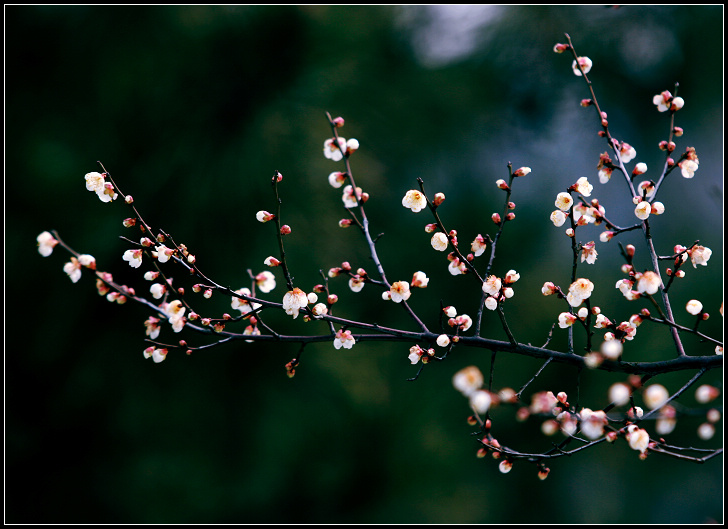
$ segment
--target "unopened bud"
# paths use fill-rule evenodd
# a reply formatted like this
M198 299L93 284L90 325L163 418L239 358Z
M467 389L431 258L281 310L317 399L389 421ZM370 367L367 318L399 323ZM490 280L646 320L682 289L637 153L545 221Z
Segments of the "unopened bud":
M593 104L593 100L591 99L582 99L580 103L581 106L586 108L587 107L591 106Z
M445 198L445 194L440 192L435 194L432 201L435 206L438 206L444 202Z
M498 225L499 224L501 223L501 218L499 214L497 213L493 213L491 217L494 223Z
M123 221L123 226L128 228L131 227L135 226L137 221L135 218L128 218Z
M340 128L344 126L345 122L344 118L340 117L337 117L333 119L333 123L335 127Z
M280 232L282 235L286 235L290 234L292 230L291 229L289 225L283 225L280 230Z

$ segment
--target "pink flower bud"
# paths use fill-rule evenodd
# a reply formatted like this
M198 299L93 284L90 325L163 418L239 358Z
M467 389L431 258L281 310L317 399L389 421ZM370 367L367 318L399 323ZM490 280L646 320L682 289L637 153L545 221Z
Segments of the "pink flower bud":
M133 204L134 201L132 196L131 195L127 195L125 198L125 202L128 204Z
M506 191L510 190L510 188L507 183L502 179L500 179L496 181L496 186L501 189Z
M282 235L286 235L291 233L292 230L291 229L289 225L283 225L280 230L280 232Z
M333 123L335 127L340 128L344 126L345 122L344 118L340 117L337 117L333 119Z
M554 46L553 51L556 53L562 53L567 50L571 48L568 44L558 43Z
M353 221L352 219L341 219L338 224L340 226L338 227L345 228L349 227L352 225Z
M513 172L513 176L515 177L519 177L524 176L530 173L532 168L528 167L522 167Z
M136 220L135 218L128 218L123 221L123 226L128 228L131 227L135 226L137 221Z
M586 108L587 107L591 106L593 104L593 100L591 99L582 99L580 103L581 106Z
M327 298L327 303L331 305L337 302L338 300L338 296L335 294L329 294Z
M445 195L442 193L436 193L433 198L433 201L432 201L435 206L438 206L443 203L445 199Z
M498 225L499 224L501 223L501 218L499 214L497 213L493 213L491 217L494 223Z
M433 223L429 224L428 223L425 227L425 232L427 233L431 233L437 230L437 224Z

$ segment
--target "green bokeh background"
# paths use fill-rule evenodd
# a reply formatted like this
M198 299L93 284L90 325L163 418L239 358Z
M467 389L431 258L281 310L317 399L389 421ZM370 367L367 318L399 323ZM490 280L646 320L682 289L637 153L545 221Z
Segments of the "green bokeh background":
M335 226L344 211L326 176L338 167L320 154L329 131L324 112L347 119L341 135L358 138L362 147L351 160L357 181L371 196L367 209L389 279L407 279L418 269L431 276L430 288L413 293L411 305L435 329L440 300L474 316L480 296L467 277L449 277L444 256L433 252L422 228L431 218L402 209L401 198L422 177L429 192L444 191L443 220L467 243L478 233L495 233L489 215L501 209L502 194L494 185L509 163L534 169L514 186L517 219L507 226L493 271L500 275L513 268L522 274L506 312L517 340L542 345L561 306L538 293L543 281L569 282L569 240L548 221L555 194L586 175L611 219L623 225L634 221L623 181L599 185L595 165L604 150L592 109L578 107L587 89L571 72L571 59L551 51L569 32L579 52L595 61L590 75L614 136L631 143L654 177L664 155L655 146L665 137L669 120L650 103L653 95L678 83L686 103L676 122L686 130L677 147L696 146L701 167L692 181L673 173L660 191L667 213L651 221L658 254L697 240L714 250L708 267L693 270L671 290L678 321L692 324L682 308L689 298L700 299L713 317L701 327L709 335L722 336L723 238L723 6L529 6L411 7L254 6L116 7L6 6L5 445L5 517L9 523L694 523L723 520L722 455L704 466L653 456L642 463L623 441L552 462L550 478L541 483L532 465L517 463L508 475L499 474L495 461L476 459L466 402L451 386L452 373L469 364L489 369L488 352L461 348L412 383L407 344L363 343L338 352L329 344L309 345L295 379L287 379L283 367L298 351L297 346L233 343L187 356L172 353L162 365L143 360L145 308L112 304L97 295L89 272L74 286L61 270L66 258L60 249L44 260L35 249L35 236L53 228L77 251L95 255L100 268L143 291L139 274L122 262L125 206L103 204L85 190L83 176L102 161L125 193L131 193L147 221L189 246L206 274L235 289L246 285L247 270L263 271L263 259L277 251L272 227L255 222L255 211L274 208L269 176L282 171L283 220L294 228L285 245L296 283L307 290L320 281L319 272L346 260L372 270L360 233ZM644 305L627 302L611 287L620 276L618 241L599 245L597 264L580 269L597 283L595 297L606 313L625 319ZM412 329L400 306L383 303L372 285L355 295L340 281L331 284L340 297L337 315ZM510 409L494 410L495 436L521 449L545 450L551 440L540 435L537 422L515 423ZM665 329L643 325L624 357L645 360L671 357L671 342ZM521 387L542 364L538 360L498 356L494 387ZM582 373L580 392L583 405L606 406L606 388L622 376ZM550 365L530 388L576 393L576 372ZM669 440L699 447L722 445L722 422L710 443L696 439L697 418L682 419ZM266 321L285 333L322 332L297 320L271 315ZM637 244L637 266L649 266L643 240L632 231L620 240ZM230 310L229 300L214 297L200 306L214 314ZM484 320L485 335L505 338L493 313ZM675 392L692 373L658 379ZM710 354L713 349L685 336L690 354ZM563 348L566 335L557 328L550 346ZM722 386L722 372L711 372L702 380ZM582 241L597 240L600 228L588 227ZM285 291L280 277L270 299L279 300ZM201 345L204 337L189 335L190 344ZM694 405L691 391L681 402Z

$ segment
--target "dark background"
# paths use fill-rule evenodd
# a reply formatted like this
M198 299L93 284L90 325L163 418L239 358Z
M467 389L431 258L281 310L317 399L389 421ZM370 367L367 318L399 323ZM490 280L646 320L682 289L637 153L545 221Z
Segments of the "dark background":
M502 275L513 267L522 277L505 309L517 340L542 345L562 306L538 293L544 281L569 284L569 240L548 221L555 194L586 175L611 219L625 225L635 221L624 181L598 182L596 164L606 145L598 136L594 111L577 105L588 90L571 72L571 58L551 52L568 31L579 53L595 61L590 75L614 136L632 144L655 178L664 159L656 144L667 135L668 117L655 111L652 96L679 83L686 104L675 122L686 130L677 147L696 146L701 166L691 181L672 173L660 193L667 214L650 220L659 254L699 240L714 251L708 267L693 270L671 290L677 321L692 325L683 307L687 299L700 299L712 316L701 328L713 336L722 336L723 238L723 6L401 7L39 7L5 7L6 196L5 201L5 518L10 523L693 523L723 520L722 455L703 466L652 455L642 463L623 441L553 461L549 478L539 482L534 466L520 463L503 476L492 459L476 460L466 402L450 385L453 372L473 363L488 371L490 353L458 347L447 362L430 366L414 384L406 344L364 343L337 352L330 344L309 345L295 379L286 378L283 365L297 354L298 347L234 343L187 356L172 353L162 365L143 360L145 308L112 304L97 295L90 272L73 285L61 270L68 256L59 248L47 259L36 253L35 236L53 228L77 251L94 255L100 267L143 292L148 285L120 259L131 233L120 225L129 212L121 203L104 204L85 190L83 177L102 161L124 192L132 194L146 221L171 233L195 252L203 272L234 289L247 285L247 270L263 271L263 259L277 251L272 227L255 222L255 211L274 208L269 182L274 170L282 171L283 219L294 228L286 247L297 284L307 290L320 280L319 272L344 261L373 269L357 229L339 230L340 192L328 186L327 175L340 167L322 156L322 143L330 134L324 112L347 119L341 135L359 139L362 149L351 159L358 182L371 196L367 209L390 280L407 279L418 269L432 277L429 289L413 293L412 305L433 329L440 300L474 316L481 295L468 278L451 278L422 229L431 217L403 210L400 199L422 176L429 192L444 191L443 219L467 243L478 233L495 233L490 217L504 198L493 182L507 176L506 163L534 169L514 186L517 218L505 231L493 272ZM579 269L597 284L594 297L606 312L624 320L645 305L626 302L612 286L621 275L617 241L598 245L597 264ZM399 306L383 303L372 285L355 295L340 281L331 284L340 297L337 315L412 328ZM495 409L496 436L517 448L544 451L552 440L539 434L537 422L515 423L510 409ZM624 351L629 360L671 358L671 342L665 328L643 325ZM501 356L497 357L495 387L521 387L542 364L537 360ZM584 372L580 389L583 405L599 408L607 404L606 389L624 376ZM551 365L526 392L545 389L576 394L576 372ZM722 445L722 420L712 442L697 440L698 417L680 420L669 441L702 448ZM268 322L286 333L322 332L289 318L269 316ZM632 231L619 241L637 244L637 267L650 266L643 240ZM493 313L483 320L486 336L505 338ZM686 336L689 354L711 354L713 349ZM690 373L657 380L675 392ZM212 297L209 312L231 311L228 300ZM557 327L551 347L564 348L566 334ZM281 275L269 299L279 301L285 290ZM584 241L597 240L601 227L582 230ZM721 372L711 372L701 380L721 386ZM204 337L189 335L189 342L201 346ZM694 404L691 390L680 403Z

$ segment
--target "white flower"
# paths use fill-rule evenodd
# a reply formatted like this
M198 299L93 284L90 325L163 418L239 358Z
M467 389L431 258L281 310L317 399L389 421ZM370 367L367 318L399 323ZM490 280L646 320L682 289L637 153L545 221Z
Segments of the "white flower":
M351 138L353 139L349 139L346 143L346 151L350 153L355 151L359 149L359 144L358 140Z
M472 318L466 314L455 317L455 324L463 331L467 331L472 325Z
M287 292L284 296L282 304L284 309L287 314L293 316L294 320L298 317L300 309L306 307L308 303L308 299L305 293L301 289L296 287L291 291Z
M85 175L86 185L87 190L92 191L97 193L103 193L105 184L105 177L100 173L96 172L92 172Z
M609 182L613 170L614 169L606 167L602 167L598 172L598 176L600 181L600 183L605 184Z
M590 196L593 189L593 187L588 181L587 177L580 177L574 185L576 187L576 191L586 197Z
M351 349L355 343L355 339L352 335L351 331L347 330L340 329L335 336L334 343L334 347L337 349L343 348L347 349Z
M185 322L184 314L186 309L179 300L174 300L164 306L164 311L168 318L168 320L172 325L173 331L177 333L181 331L184 326Z
M701 424L698 428L697 432L700 439L705 440L709 440L714 436L715 432L715 427L710 423L705 422Z
M476 413L480 414L484 414L488 411L490 407L492 402L492 398L489 392L481 389L472 392L469 396L469 402L471 407Z
M339 188L346 182L347 178L347 173L339 172L333 172L329 174L328 180L331 186L335 188Z
M646 430L637 427L636 425L632 424L628 429L627 440L628 438L629 445L632 449L640 451L641 453L645 453L649 444L649 435Z
M665 387L659 384L653 384L644 389L643 395L643 399L648 408L653 409L658 408L664 404L669 398L669 393Z
M63 268L64 272L67 273L72 282L75 283L79 281L81 277L81 264L75 257L71 257L71 261L66 263Z
M612 339L614 340L607 340L602 343L600 351L604 357L610 360L618 360L621 355L623 351L623 346L620 340Z
M410 209L414 212L418 212L427 206L427 201L423 193L417 190L409 190L407 192L402 200L402 205L405 207Z
M641 220L645 220L649 217L652 208L650 203L647 201L642 201L637 204L634 212L636 217Z
M360 292L363 288L365 284L364 279L357 275L349 279L349 288L354 292Z
M651 209L651 213L655 215L660 215L664 213L665 211L665 207L663 203L658 201L657 201L653 203L652 204Z
M345 208L353 208L358 206L357 198L359 202L364 202L362 190L359 186L356 189L356 196L355 198L353 186L348 185L343 189L342 200Z
M471 244L471 249L475 257L477 257L481 255L485 252L486 248L486 244L485 240L481 234L478 234Z
M617 382L612 385L609 390L609 398L611 402L618 406L626 405L630 400L631 391L630 387L626 384L621 382Z
M141 266L142 262L142 257L143 253L141 249L133 249L131 250L127 250L123 255L123 260L128 261L130 266L133 268L137 268Z
M496 276L491 275L483 282L482 289L485 293L491 296L499 296L502 285L501 279Z
M275 276L272 272L268 271L264 271L255 276L256 284L260 291L264 293L268 293L275 288L276 284Z
M163 284L159 283L155 283L150 287L150 291L152 295L155 299L161 299L166 291L166 286Z
M590 297L593 291L594 287L593 283L589 280L584 278L579 278L569 286L569 293L575 297L584 300Z
M707 263L710 258L712 254L712 250L706 247L702 246L695 246L688 252L690 256L694 268L697 268L697 265L707 266Z
M635 285L632 281L625 279L621 279L615 284L615 288L619 289L627 300L634 300L639 297L639 293L631 289Z
M571 326L577 320L576 316L570 313L566 312L561 312L558 318L559 328L567 328Z
M595 440L601 437L604 433L604 427L607 423L606 413L600 410L595 412L588 408L583 408L579 415L581 420L581 431L588 439Z
M556 199L555 204L561 211L568 211L571 207L573 203L573 200L570 194L565 192L562 192L557 195Z
M551 213L550 218L553 224L557 227L561 227L565 223L567 216L562 210L556 210Z
M264 210L263 210L256 212L256 218L259 222L264 223L269 221L275 218L275 215L272 214Z
M486 298L485 303L485 307L489 310L494 311L492 310L496 310L497 306L497 300L493 297L488 297Z
M510 472L513 466L512 462L506 459L504 459L499 465L499 471L504 474Z
M312 308L312 312L315 318L316 317L321 317L327 314L328 310L327 306L323 303L318 303Z
M160 263L166 263L174 252L175 251L171 249L162 244L155 248L157 253L157 257Z
M588 73L591 69L593 62L587 57L578 57L572 64L572 70L576 76L582 76L582 72L584 74Z
M429 279L424 272L420 271L414 273L410 287L424 288L428 287Z
M597 252L595 248L595 241L589 241L591 242L582 245L581 256L581 262L585 261L589 264L594 264L597 258Z
M649 271L645 271L639 278L637 284L637 291L640 293L645 293L652 295L658 292L661 286L661 281L659 276L655 272Z
M58 244L58 241L47 231L43 231L37 238L38 250L41 255L45 257L49 256L52 253L54 246Z
M232 297L231 306L234 309L240 310L241 314L246 314L255 310L256 310L262 306L257 303L252 303L244 299L236 297ZM251 296L251 291L247 288L243 288L234 292L237 294L245 296Z
M689 160L684 160L678 164L681 170L681 173L684 178L693 178L696 170L698 170L699 166L698 162L688 159Z
M146 329L146 334L150 339L155 340L159 336L161 329L159 325L159 319L151 316L144 322Z
M417 345L410 348L410 354L408 355L408 359L409 359L412 365L414 365L418 363L424 351L418 346Z
M484 380L482 373L476 366L469 366L455 373L452 380L453 386L465 396L468 397L477 390L482 387Z
M431 239L431 244L434 249L438 251L445 251L447 248L449 243L447 237L444 233L440 232L436 232Z
M147 359L152 358L155 363L159 363L165 360L168 350L166 349L158 349L154 347L150 347L144 350L144 357Z
M656 105L659 112L664 112L669 110L672 99L672 94L668 91L663 91L662 93L658 94L653 97L653 104Z
M405 301L410 297L411 293L409 283L405 281L399 281L392 284L390 291L391 295L391 300L398 303Z
M618 151L618 155L623 164L629 163L633 159L636 157L636 150L632 146L625 142L623 142L620 146Z
M334 161L340 161L343 157L343 153L346 149L346 141L343 137L338 139L338 146L335 138L329 138L324 142L324 146L323 150L325 157Z
M449 337L447 335L443 334L439 336L438 337L436 341L437 345L441 347L446 347L449 345L450 341Z
M701 313L703 308L703 304L698 300L692 299L686 304L686 308L687 312L693 315L697 315Z

